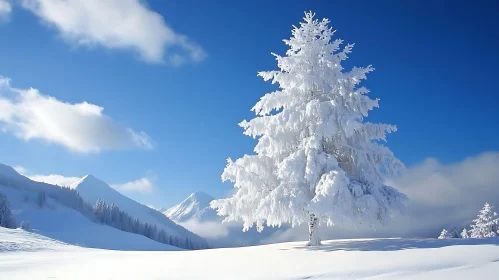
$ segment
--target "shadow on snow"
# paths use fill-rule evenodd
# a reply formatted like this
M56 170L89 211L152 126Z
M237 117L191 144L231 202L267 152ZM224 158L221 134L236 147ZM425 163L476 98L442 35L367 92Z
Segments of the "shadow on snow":
M280 249L285 250L301 249L313 251L323 251L327 252L336 251L391 251L411 249L430 248L438 248L459 245L499 245L499 237L492 238L470 239L472 238L462 239L458 238L452 239L417 239L397 238L375 239L360 239L340 240L324 241L322 246L297 246L290 249Z

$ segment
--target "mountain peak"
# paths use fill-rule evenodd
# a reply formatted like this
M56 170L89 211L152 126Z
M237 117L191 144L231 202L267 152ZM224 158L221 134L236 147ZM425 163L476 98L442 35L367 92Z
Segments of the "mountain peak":
M2 175L8 177L16 177L21 176L14 168L8 165L2 164L0 162L0 175Z
M84 176L79 180L71 184L70 186L74 188L79 186L83 184L83 183L88 184L92 184L92 185L96 184L103 185L101 184L107 185L105 182L91 174L88 174Z
M174 206L163 212L163 214L175 221L180 222L188 220L194 218L199 219L210 216L208 217L216 216L215 212L209 207L211 201L215 199L210 195L203 192L198 191L193 193L180 203Z
M88 174L84 176L80 179L83 181L101 181L101 182L103 181L99 179L91 174Z
M195 200L201 202L208 202L208 203L215 199L210 195L200 191L198 191L189 195L189 197L185 200Z
M80 190L84 188L87 189L96 189L94 190L101 189L111 189L111 188L108 184L101 180L90 174L87 174L77 181L69 185L69 187L74 189L78 189Z

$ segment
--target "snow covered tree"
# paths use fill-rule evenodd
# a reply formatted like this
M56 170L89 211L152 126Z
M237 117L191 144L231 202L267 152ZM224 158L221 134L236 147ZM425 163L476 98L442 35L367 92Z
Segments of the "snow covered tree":
M107 206L105 202L101 199L99 198L96 203L93 209L94 215L97 220L102 223L105 223L105 214Z
M1 192L0 193L0 227L13 228L17 227L16 226L15 220L10 208L9 202L6 196Z
M116 204L112 203L111 208L110 206L111 223L113 227L120 229L121 227L120 210Z
M465 228L464 227L460 235L461 238L469 238L469 234L467 229Z
M497 227L499 223L499 219L495 217L498 215L492 210L494 207L487 203L485 203L484 207L480 210L478 215L471 225L470 236L472 238L481 238L492 237L497 236Z
M309 245L316 245L321 242L315 231L319 223L331 226L338 224L353 224L363 221L371 225L381 224L394 213L402 210L407 197L383 183L386 177L400 172L405 167L382 142L386 140L386 134L396 130L396 126L365 122L368 112L378 106L378 100L367 97L368 89L358 85L374 69L370 66L345 71L341 64L354 47L350 43L340 50L342 39L331 40L334 32L329 26L329 19L318 20L308 11L299 27L294 27L291 38L283 41L289 48L284 56L275 54L278 70L257 73L265 80L279 85L279 90L264 95L252 109L257 116L249 121L244 120L239 124L244 130L244 134L259 139L252 155L245 155L234 162L229 158L221 180L233 182L237 191L232 197L213 201L211 207L216 208L219 215L227 216L224 221L243 220L243 231L255 225L260 232L264 226L279 226L283 223L289 223L294 226L308 221L310 230Z
M440 239L448 239L453 238L452 234L445 229L443 229L439 237L437 238Z

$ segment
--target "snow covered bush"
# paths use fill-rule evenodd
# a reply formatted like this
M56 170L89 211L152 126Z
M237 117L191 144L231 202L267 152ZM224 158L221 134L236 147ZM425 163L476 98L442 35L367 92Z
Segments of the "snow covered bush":
M494 208L489 203L485 203L484 207L480 210L478 215L471 225L470 236L472 238L481 238L492 237L497 236L498 227L499 223L499 218L496 218L497 214L491 210Z
M30 231L31 229L30 222L28 221L22 221L20 225L20 228L26 231Z
M316 20L313 13L307 12L301 24L292 30L292 38L283 41L289 48L284 56L275 54L278 70L257 73L263 79L279 85L279 90L264 95L251 110L258 116L248 121L244 120L239 124L244 130L244 134L259 139L252 155L245 155L235 161L229 159L221 180L233 182L237 191L232 197L213 201L211 207L216 208L219 215L227 216L224 221L243 220L245 231L255 225L260 232L264 226L279 226L283 223L289 223L294 226L308 221L310 230L309 245L316 245L321 242L315 231L319 223L331 226L339 223L352 225L362 220L371 225L381 224L394 213L403 209L406 196L383 183L387 176L399 173L405 167L382 142L386 140L386 134L395 131L396 126L366 122L369 111L378 106L378 100L368 97L368 89L358 85L374 69L370 66L357 68L347 71L341 65L353 48L351 43L341 49L342 39L331 40L334 32L329 26L329 19Z
M10 208L9 202L6 196L1 192L0 193L0 227L13 228L17 227L16 226L15 220Z
M453 238L452 234L450 233L445 229L443 229L438 238L439 239L448 239Z

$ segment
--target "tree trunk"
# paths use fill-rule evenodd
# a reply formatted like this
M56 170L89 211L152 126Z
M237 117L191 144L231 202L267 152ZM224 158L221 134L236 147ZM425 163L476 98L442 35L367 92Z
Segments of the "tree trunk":
M318 235L318 230L317 232L318 226L317 219L314 214L310 214L309 229L309 242L308 240L307 246L316 246L321 245L321 240Z

